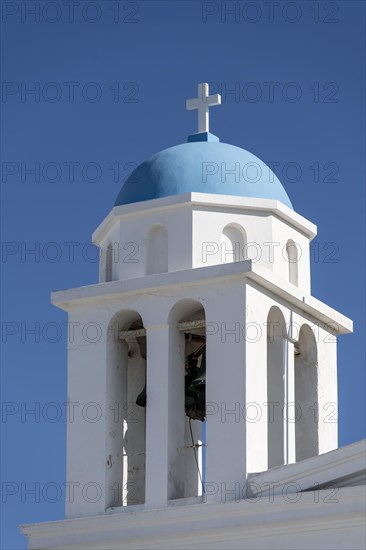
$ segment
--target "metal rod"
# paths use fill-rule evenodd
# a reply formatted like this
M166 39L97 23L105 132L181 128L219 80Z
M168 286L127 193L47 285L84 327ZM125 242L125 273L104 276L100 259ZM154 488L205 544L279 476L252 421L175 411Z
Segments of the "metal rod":
M181 451L186 449L197 448L197 449L202 447L206 447L208 445L204 444L197 443L193 445L187 445L183 447L177 448L177 451Z

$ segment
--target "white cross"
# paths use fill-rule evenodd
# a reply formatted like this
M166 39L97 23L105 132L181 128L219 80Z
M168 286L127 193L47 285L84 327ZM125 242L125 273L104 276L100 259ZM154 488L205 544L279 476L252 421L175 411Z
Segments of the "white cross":
M221 104L221 94L215 94L209 97L209 87L208 83L202 83L198 85L198 97L193 99L186 100L186 110L198 110L198 133L209 132L209 107Z

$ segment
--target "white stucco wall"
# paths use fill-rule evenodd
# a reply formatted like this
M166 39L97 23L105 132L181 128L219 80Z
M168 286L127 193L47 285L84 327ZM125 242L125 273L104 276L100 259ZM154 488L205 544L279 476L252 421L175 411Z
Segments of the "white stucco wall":
M286 424L288 443L287 442L288 463L295 462L296 458L295 439L296 419L298 414L307 418L307 429L317 431L319 444L319 454L337 448L337 409L338 405L337 386L336 337L330 332L332 328L302 313L296 308L290 307L286 302L262 288L249 284L246 288L246 324L247 328L246 351L246 402L253 404L246 410L248 415L246 452L248 473L263 471L268 468L268 449L267 445L269 405L266 405L268 395L267 380L267 333L266 324L270 308L276 305L281 311L286 322L285 331L298 341L301 326L308 325L314 333L318 355L316 391L318 403L308 401L300 406L300 410L295 409L295 377L294 344L287 340L287 364L288 374L287 389L288 417L293 420ZM317 422L315 406L318 410L319 417Z
M309 243L316 233L315 226L285 206L273 201L190 193L185 195L114 208L94 234L93 241L102 249L99 284L53 293L53 303L68 312L71 334L68 344L68 402L72 417L67 424L67 484L73 495L66 500L66 521L60 525L25 529L30 537L30 548L203 548L297 548L300 539L302 547L343 548L351 541L354 548L362 547L362 530L359 519L363 501L356 490L344 494L344 509L319 507L316 514L307 495L302 508L285 508L278 498L272 509L260 504L253 513L253 503L242 503L249 473L267 472L275 438L268 436L270 427L269 399L276 394L271 386L279 388L284 401L276 415L276 430L281 430L282 463L296 465L296 456L308 456L298 443L302 433L316 433L311 450L317 455L337 447L337 388L336 341L333 335L352 331L351 321L310 296ZM198 310L206 322L206 439L205 498L199 497L200 486L184 410L184 378L185 340L176 323L192 319ZM167 273L153 274L163 263L150 258L147 247L150 228L163 225L167 231ZM240 227L244 228L250 260L228 263L221 243L231 243ZM289 239L299 245L298 285L290 284L285 249ZM127 330L139 317L147 335L143 350L135 339L118 340L119 330ZM133 404L144 382L146 356L147 408L131 419L128 405ZM277 328L275 346L269 346L268 314L273 307L284 325ZM308 355L298 342L300 329L306 324L317 344ZM290 418L297 395L303 403L301 433ZM111 242L115 247L110 282L106 282L106 249ZM346 537L333 528L347 515L354 529ZM119 506L134 503L127 485L130 480L137 485L137 506ZM192 426L197 441L201 436L201 426ZM153 244L153 254L159 256L159 238ZM318 526L314 523L319 514L326 518ZM223 236L223 230L229 223L234 229ZM110 328L117 319L117 332ZM268 370L276 363L276 373ZM128 441L123 437L129 428ZM138 425L131 424L139 416Z
M123 408L123 374L116 369L116 352L108 352L107 327L117 312L134 310L140 314L147 332L147 380L150 399L147 411L146 456L146 507L164 506L169 498L185 496L174 488L184 483L184 467L173 465L182 460L176 452L186 444L183 403L180 414L176 403L183 399L183 372L171 367L177 363L169 350L180 351L172 339L171 311L183 298L202 304L205 310L207 327L207 379L206 384L207 418L206 483L212 483L208 498L213 501L219 497L215 487L223 485L234 494L242 489L247 473L266 470L268 466L267 343L266 323L269 310L274 305L281 309L287 324L291 321L291 308L281 299L239 277L230 281L202 279L195 284L178 284L174 288L164 287L151 293L130 293L123 297L112 296L108 299L97 296L81 307L70 307L70 319L76 326L73 343L69 347L69 400L80 404L97 403L106 421L91 422L80 416L69 426L67 479L69 483L77 482L82 487L92 481L100 486L103 496L94 503L85 500L80 492L73 502L68 502L67 515L73 517L103 513L112 503L110 485L123 479L114 432L121 426L107 426L111 419L110 409L117 401ZM309 429L318 429L320 454L337 447L337 425L329 414L337 405L335 345L325 329L319 329L317 381L319 423L309 425ZM293 344L287 341L288 351L287 402L295 402ZM286 423L287 462L295 462L295 423ZM304 323L318 327L318 322L294 311L292 322L295 327L301 327ZM253 422L253 417L259 410L261 418ZM178 393L174 398L173 387Z
M229 225L244 229L246 242L244 247L239 243L239 260L249 259L269 269L286 281L289 280L289 265L286 252L286 243L290 240L296 243L299 252L298 271L298 286L305 291L310 292L310 272L309 241L314 235L315 227L285 206L285 216L278 210L276 201L226 197L226 204L222 197L193 194L189 197L162 199L147 202L155 204L155 208L142 202L140 208L135 208L132 214L128 206L115 208L108 217L109 222L94 234L94 242L101 247L100 281L105 281L106 250L109 243L114 243L113 280L141 277L150 272L147 265L149 253L147 249L149 231L158 224L164 226L168 234L168 271L174 271L224 263L230 260L230 254L222 240L223 229ZM196 201L188 200L193 196L197 196Z

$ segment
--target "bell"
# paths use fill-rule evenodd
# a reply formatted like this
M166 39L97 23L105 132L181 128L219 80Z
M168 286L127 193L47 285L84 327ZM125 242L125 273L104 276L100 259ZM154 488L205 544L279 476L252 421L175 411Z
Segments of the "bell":
M147 398L146 383L143 389L137 397L136 400L136 404L141 407L146 407Z
M206 355L205 350L193 353L187 357L187 366L185 378L185 412L188 417L194 420L204 421L206 412L205 392L206 386ZM146 383L145 386L136 399L136 404L141 407L146 407L147 399ZM198 368L198 363L201 356L201 362Z
M206 412L205 401L206 375L206 355L205 350L198 356L192 353L187 359L188 364L187 373L185 377L185 412L188 417L194 420L204 421ZM200 356L201 356L201 363L199 369L197 365Z

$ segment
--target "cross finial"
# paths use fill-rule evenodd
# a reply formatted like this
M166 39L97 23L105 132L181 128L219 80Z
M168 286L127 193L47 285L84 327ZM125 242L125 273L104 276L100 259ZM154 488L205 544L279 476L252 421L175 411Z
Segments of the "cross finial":
M209 97L209 87L208 83L200 83L198 86L198 97L193 99L186 100L186 110L198 110L198 133L209 133L209 107L221 104L221 98L220 94L215 94Z

